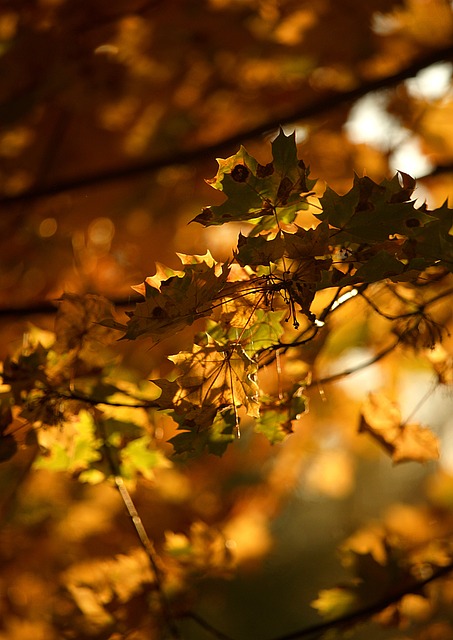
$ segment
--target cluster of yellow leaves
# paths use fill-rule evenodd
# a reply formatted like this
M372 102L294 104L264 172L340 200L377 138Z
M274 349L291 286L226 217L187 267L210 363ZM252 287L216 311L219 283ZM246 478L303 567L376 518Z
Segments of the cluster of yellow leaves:
M114 601L123 604L128 602L135 595L153 586L155 580L150 567L148 558L143 549L139 548L126 555L122 554L112 559L106 560L92 560L72 565L62 577L64 583L91 627L97 628L111 624L115 617L108 610L108 606Z

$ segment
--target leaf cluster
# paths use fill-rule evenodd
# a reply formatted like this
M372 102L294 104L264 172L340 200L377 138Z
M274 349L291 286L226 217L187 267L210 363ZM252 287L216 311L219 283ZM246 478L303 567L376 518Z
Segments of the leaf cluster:
M85 483L116 482L152 569L145 579L133 557L108 562L91 577L90 563L67 573L67 587L84 615L98 614L101 628L114 621L106 609L154 589L158 608L170 627L169 592L183 593L200 574L226 575L235 564L227 543L228 522L216 533L201 521L182 533L168 533L157 557L123 480L154 482L155 474L207 452L220 456L243 434L255 433L277 447L302 424L308 411L310 390L351 374L354 369L319 378L317 365L351 300L360 300L366 313L377 319L394 341L370 356L370 365L400 348L423 356L442 385L451 382L451 359L441 346L446 318L438 320L431 309L453 293L448 285L453 263L453 210L446 205L432 211L413 200L415 181L404 173L377 184L367 177L355 177L351 190L341 196L328 187L319 199L308 168L298 157L295 136L280 131L272 144L272 161L262 165L242 147L235 156L219 161L218 173L208 184L225 195L223 204L206 208L192 221L206 227L235 222L242 226L230 259L220 263L210 255L179 255L182 265L178 271L157 264L156 273L134 288L143 299L120 320L107 300L96 296L66 295L61 299L54 333L31 329L21 349L5 361L2 373L0 459L9 461L22 443L32 442L39 452L33 467L51 472L68 472ZM353 545L345 552L355 573L355 582L321 592L314 605L321 614L333 618L369 607L376 595L397 599L413 588L417 562L430 562L434 570L451 562L448 544L435 556L420 557L386 532L357 549ZM397 405L380 392L373 392L363 404L357 430L379 444L395 463L435 461L439 455L439 441L429 428L403 420ZM152 348L180 332L188 346L167 357L167 375L140 376L120 364L112 343L120 331L123 342L145 339ZM127 588L111 578L109 571L123 572L130 564L134 577ZM270 381L269 370L275 366L275 374Z

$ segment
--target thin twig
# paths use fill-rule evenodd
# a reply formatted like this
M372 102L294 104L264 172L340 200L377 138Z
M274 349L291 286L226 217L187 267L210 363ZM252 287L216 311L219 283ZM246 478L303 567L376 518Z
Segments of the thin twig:
M248 139L252 139L276 130L279 126L315 117L358 99L369 93L394 86L407 79L412 77L425 68L435 63L451 59L453 55L453 45L431 51L415 60L399 71L390 75L365 82L351 90L324 95L307 105L299 105L292 111L240 132L213 144L152 159L148 159L136 164L102 172L61 181L48 186L37 186L20 194L0 197L0 203L22 203L74 190L82 189L149 174L169 166L182 165L219 156Z
M351 375L364 369L378 362L392 352L400 342L398 338L397 340L376 354L371 358L358 365L349 368L335 374L312 380L307 386L308 387L327 384Z
M450 288L443 291L423 303L418 304L416 310L396 315L391 315L384 312L369 298L361 290L359 293L369 306L380 316L387 320L392 321L423 315L425 309L441 299L453 294L453 288ZM402 299L401 302L408 304L412 304L412 301ZM395 294L397 292L393 291L391 292Z
M106 434L100 423L99 425L107 460L112 472L115 484L126 508L141 544L147 555L155 580L156 590L158 594L162 612L165 622L173 640L180 640L181 636L173 618L168 601L162 587L163 575L159 567L154 546L149 537L130 494L121 475L119 466L111 451L110 446L107 441Z
M92 397L73 391L59 391L57 396L70 400L77 400L94 406L103 404L108 406L117 407L141 408L145 409L154 408L162 408L160 404L156 401L141 401L131 396L127 396L134 400L138 400L133 403L119 402L115 402L104 399Z

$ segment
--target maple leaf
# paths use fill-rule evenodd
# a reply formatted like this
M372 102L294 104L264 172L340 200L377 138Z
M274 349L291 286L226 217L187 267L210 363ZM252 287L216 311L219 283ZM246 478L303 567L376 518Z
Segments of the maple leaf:
M316 214L319 219L328 223L340 231L335 234L336 242L340 243L349 241L374 243L386 241L391 235L398 234L408 237L415 237L418 228L433 222L434 218L421 208L415 208L414 202L409 200L412 190L407 185L412 178L404 174L403 185L401 185L397 173L392 180L384 180L379 185L366 176L361 178L355 175L352 189L342 197L328 187L320 201L323 210L321 214Z
M309 257L320 257L329 253L329 227L327 223L322 222L314 229L304 229L298 226L295 233L283 233L285 249L285 255L290 258L297 259Z
M192 260L180 255L183 262L183 271L175 272L164 280L159 272L154 276L147 278L142 285L134 288L145 297L145 301L137 304L134 312L128 312L129 320L126 325L115 323L107 325L125 332L123 338L132 340L141 337L147 336L157 341L169 334L174 334L192 323L197 319L210 314L214 298L218 298L227 280L229 267L227 263L222 265L215 263L209 253L204 256L192 256Z
M335 280L335 286L344 286L361 283L374 283L389 278L396 282L405 275L408 269L408 265L399 260L389 252L382 250L372 256L361 265L357 269L352 275L346 275ZM332 282L328 282L326 286L332 286Z
M246 237L240 234L238 240L238 251L234 253L234 257L241 266L248 266L268 265L276 262L283 256L284 248L283 240L280 234L269 241L265 236L252 236Z
M138 472L148 479L154 479L154 469L170 467L171 465L170 461L165 457L163 453L152 446L151 440L149 434L130 441L120 452L121 463L120 467L122 477L128 479L135 478Z
M168 358L178 366L182 373L176 380L179 389L174 398L175 405L188 402L199 407L212 406L220 407L224 406L245 407L249 416L259 416L258 389L256 380L257 366L240 345L235 343L225 346L219 345L209 338L206 345L194 345L192 352L181 352Z
M243 146L233 157L218 160L219 167L217 175L207 183L223 192L227 199L220 205L206 208L192 220L206 226L217 225L229 222L259 219L268 220L262 224L258 223L257 229L262 230L274 227L277 219L292 222L295 218L297 210L307 206L307 200L300 195L309 191L316 182L308 179L308 171L303 163L298 161L297 150L294 133L287 137L281 129L272 144L273 162L263 166L247 153Z
M431 430L418 424L402 424L400 411L397 405L381 393L370 393L362 408L359 431L368 433L391 455L393 462L398 463L408 461L424 462L439 459L439 445L438 440Z
M178 424L178 434L169 440L174 448L176 454L188 457L198 456L206 449L214 455L221 456L235 437L235 429L237 429L237 417L234 410L230 407L214 410L208 410L203 407L188 412L176 410L172 416Z
M78 420L66 425L64 431L58 426L38 431L38 440L42 451L41 455L34 464L35 468L57 471L78 472L89 467L91 463L101 459L100 450L103 444L102 440L97 437L94 419L88 411L80 411Z
M112 315L113 307L109 301L101 296L90 294L82 296L74 294L65 293L61 298L55 322L55 342L53 348L57 353L63 353L74 350L87 350L92 342L98 346L100 342L105 342L110 336L104 327L99 324L101 320Z
M271 397L265 396L261 396L261 408L260 415L254 426L254 430L266 436L269 441L273 444L284 440L293 430L292 422L299 419L302 415L308 411L308 398L303 394L304 386L296 383L291 390L282 394L282 397L276 400Z
M453 271L453 209L448 208L447 201L439 208L428 212L432 219L432 221L420 227L415 228L413 232L412 248L416 253L417 256L422 256L428 260L446 268L451 272Z
M207 334L219 344L225 345L238 343L251 359L257 352L276 344L285 330L281 323L285 315L285 311L270 311L266 309L256 309L252 311L242 306L238 308L237 312L222 315L220 322L208 321L207 326Z

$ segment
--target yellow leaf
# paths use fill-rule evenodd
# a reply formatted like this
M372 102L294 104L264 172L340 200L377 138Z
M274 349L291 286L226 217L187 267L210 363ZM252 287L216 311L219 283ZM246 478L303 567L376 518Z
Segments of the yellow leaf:
M353 609L357 599L357 596L352 589L345 587L335 587L330 589L321 590L316 600L312 601L311 606L317 610L319 614L328 619L334 619L347 613Z
M400 411L397 404L381 393L370 393L362 408L362 414L358 432L365 432L372 436L392 457L393 462L398 463L408 461L425 462L431 460L437 460L439 456L439 445L437 437L428 428L415 424L402 424Z
M392 460L396 463L407 461L425 462L431 460L437 460L439 457L439 443L437 438L431 430L416 424L410 424L401 426L399 435L394 443L394 450L392 456Z
M384 566L387 561L387 553L385 541L385 530L380 524L372 524L357 531L344 541L339 549L342 555L342 564L345 566L352 566L355 559L355 554L359 554L363 555L370 554L376 562Z

